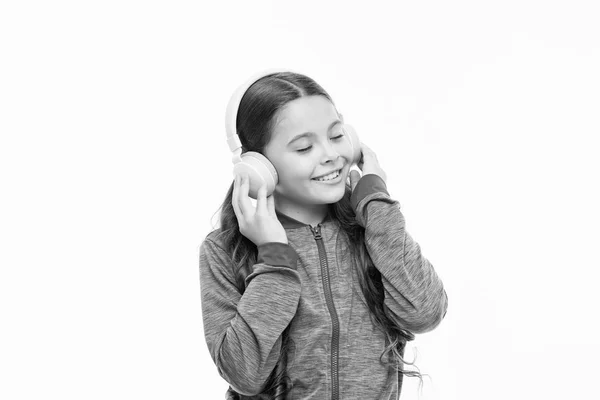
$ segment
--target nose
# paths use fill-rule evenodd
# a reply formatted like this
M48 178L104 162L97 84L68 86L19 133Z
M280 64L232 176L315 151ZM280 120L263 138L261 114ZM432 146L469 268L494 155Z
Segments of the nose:
M323 149L323 156L322 161L324 164L327 163L335 163L340 156L340 155L331 142L328 140L324 146Z

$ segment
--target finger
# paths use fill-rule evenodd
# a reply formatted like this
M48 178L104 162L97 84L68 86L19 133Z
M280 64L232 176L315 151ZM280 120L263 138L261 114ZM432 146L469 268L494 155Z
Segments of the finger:
M267 207L269 215L274 217L276 216L275 205L274 196L272 193L267 199Z
M358 171L354 170L353 169L350 173L350 178L352 191L354 189L358 182L360 178L360 175Z
M242 175L241 183L238 198L238 203L243 215L246 216L252 215L254 207L252 205L249 195L249 175Z
M266 215L268 214L267 206L266 193L267 192L266 185L264 182L260 187L257 193L257 203L256 211L257 209L257 214Z
M234 178L234 182L232 196L232 205L234 209L234 212L238 220L243 216L243 214L239 206L238 199L239 187L240 183L240 179L239 175L236 174Z
M363 159L365 157L369 157L373 155L374 155L374 153L371 148L366 145L365 143L361 142L361 147L363 155Z
M359 171L353 170L351 171L350 172L350 182L352 185L352 189L355 186L358 180L359 179L360 179L358 172Z
M359 162L358 161L357 166L361 171L363 170L364 162L364 153L361 149L361 156Z
M369 147L368 146L363 144L364 148L363 146L365 156L371 158L375 160L377 160L377 156L375 152Z

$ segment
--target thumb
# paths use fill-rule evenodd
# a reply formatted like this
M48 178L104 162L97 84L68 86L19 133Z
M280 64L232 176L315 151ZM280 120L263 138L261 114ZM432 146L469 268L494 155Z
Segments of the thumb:
M360 178L361 177L359 172L355 170L351 170L353 171L350 171L350 180L351 188L353 191Z
M274 200L274 197L272 193L268 198L267 196L267 208L269 215L274 216L276 216Z

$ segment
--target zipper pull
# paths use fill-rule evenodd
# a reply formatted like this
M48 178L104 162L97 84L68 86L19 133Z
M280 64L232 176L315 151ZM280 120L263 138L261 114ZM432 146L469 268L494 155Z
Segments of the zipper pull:
M313 228L311 225L310 228L315 238L315 240L319 240L322 239L321 232L321 225L319 224L315 227L317 228Z

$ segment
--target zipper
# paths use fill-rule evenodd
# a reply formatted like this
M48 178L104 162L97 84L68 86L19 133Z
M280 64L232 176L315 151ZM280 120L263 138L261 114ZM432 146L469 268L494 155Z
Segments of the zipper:
M321 224L317 224L316 229L309 225L310 228L314 236L318 249L322 276L322 282L327 306L331 317L332 323L331 359L332 389L332 400L339 400L339 381L338 372L339 350L339 322L333 299L330 282L329 271L325 249L321 233Z

